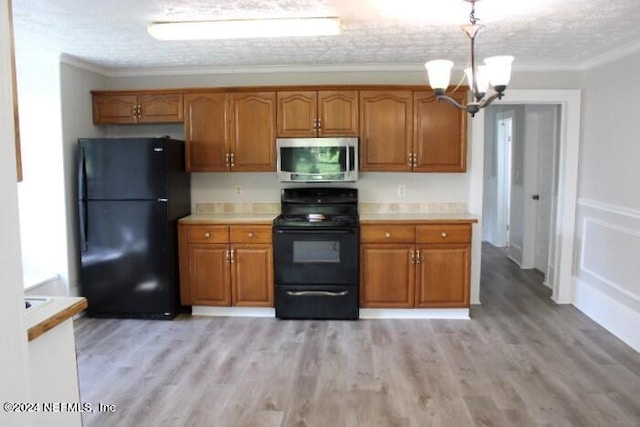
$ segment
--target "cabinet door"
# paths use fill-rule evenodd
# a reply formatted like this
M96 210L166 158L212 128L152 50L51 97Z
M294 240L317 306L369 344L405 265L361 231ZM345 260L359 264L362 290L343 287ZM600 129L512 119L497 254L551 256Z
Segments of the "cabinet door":
M271 244L236 244L232 246L232 304L236 306L273 307L273 251Z
M231 121L232 125L230 136L231 170L240 172L255 171L275 171L276 167L275 133L276 129L276 92L260 92L258 93L233 93L231 99Z
M227 95L223 93L213 93L209 94L185 94L185 135L186 157L186 167L188 171L196 172L213 171L228 171L227 159L228 117L228 106Z
M360 171L411 171L411 163L409 159L412 148L412 128L413 124L412 103L412 91L360 91Z
M183 122L183 98L182 94L147 94L138 96L139 114L138 123L179 123Z
M416 307L431 308L445 307L458 308L464 308L469 307L470 263L470 244L451 244L449 245L428 245L418 246L419 254L419 260L417 264Z
M361 306L368 308L414 308L415 267L412 261L413 245L407 244L366 244L361 246L361 278L360 282L361 294Z
M137 95L93 95L93 118L94 124L134 124L139 122L136 115L137 105Z
M317 118L317 91L282 91L277 93L277 137L315 137L317 133L315 122Z
M318 107L319 113L318 136L358 136L358 91L322 91L318 93Z
M414 153L417 161L413 171L420 172L466 172L467 144L467 134L466 123L468 112L454 108L445 102L437 102L435 96L432 92L415 92L414 97L414 113L415 117L414 130ZM449 95L461 104L466 103L467 91L460 91Z
M191 304L196 305L223 306L230 306L231 302L231 288L229 263L227 260L228 248L228 244L191 244L188 248L189 272L189 279L191 291Z

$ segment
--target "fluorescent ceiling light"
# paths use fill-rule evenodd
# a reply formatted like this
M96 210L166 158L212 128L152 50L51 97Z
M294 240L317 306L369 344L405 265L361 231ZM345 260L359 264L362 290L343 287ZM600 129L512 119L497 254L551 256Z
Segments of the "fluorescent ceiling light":
M336 17L322 17L321 18L267 19L235 20L180 22L158 22L149 24L147 30L154 38L162 40L193 40L278 37L335 35L340 34L340 19Z

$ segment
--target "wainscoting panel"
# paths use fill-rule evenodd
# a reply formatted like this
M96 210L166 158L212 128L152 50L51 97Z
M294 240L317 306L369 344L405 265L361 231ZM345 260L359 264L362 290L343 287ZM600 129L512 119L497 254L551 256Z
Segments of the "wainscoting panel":
M579 203L578 216L580 249L577 260L575 306L637 350L640 346L640 328L635 327L640 323L640 211L595 201L580 199Z
M629 228L619 226L610 222L604 221L586 216L583 222L582 243L580 265L581 271L591 275L636 301L640 301L640 233Z

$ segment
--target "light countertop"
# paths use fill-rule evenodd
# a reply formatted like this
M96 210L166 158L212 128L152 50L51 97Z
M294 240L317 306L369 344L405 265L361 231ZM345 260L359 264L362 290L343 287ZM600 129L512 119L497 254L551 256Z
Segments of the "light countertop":
M359 215L360 223L363 224L369 223L406 222L423 222L427 223L446 222L475 223L478 221L478 217L467 213L427 213L413 212L409 213L395 212L393 213L363 213Z
M214 214L196 214L190 215L179 220L180 223L187 224L210 224L214 223L227 224L264 224L268 225L272 224L274 219L278 216L278 214L272 213L218 213Z
M397 221L420 222L450 222L473 223L478 222L478 217L467 213L425 213L413 212L409 213L396 212L392 213L360 213L359 218L361 223L374 222L392 222ZM267 214L261 213L232 213L228 214L196 214L190 215L179 220L179 223L190 224L272 224L274 219L279 215L272 213Z
M82 297L55 297L33 296L27 296L26 299L45 299L45 301L32 307L26 311L25 316L26 325L29 341L33 340L67 320L86 309L88 305L86 298Z

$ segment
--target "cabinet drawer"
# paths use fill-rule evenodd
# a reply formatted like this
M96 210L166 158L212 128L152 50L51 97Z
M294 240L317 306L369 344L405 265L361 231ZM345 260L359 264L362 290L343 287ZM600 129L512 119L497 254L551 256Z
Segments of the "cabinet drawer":
M187 233L187 239L189 243L228 243L228 226L199 225L189 225Z
M471 224L434 224L432 225L421 225L416 227L416 243L467 243L471 242Z
M230 242L235 243L272 243L272 229L271 225L246 225L238 226L232 225L230 228Z
M362 225L360 229L361 239L361 243L413 243L415 238L415 227L408 225Z

